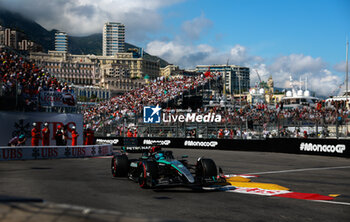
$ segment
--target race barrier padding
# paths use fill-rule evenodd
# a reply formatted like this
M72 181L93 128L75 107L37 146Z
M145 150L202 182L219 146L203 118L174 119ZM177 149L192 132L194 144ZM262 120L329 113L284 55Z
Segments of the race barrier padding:
M225 139L207 139L185 138L145 138L141 137L135 138L113 137L99 137L95 139L97 143L106 143L111 144L114 146L124 147L129 152L139 152L143 150L147 150L153 146L160 146L166 148L204 149L221 150L253 151L266 152L292 153L293 154L306 154L343 157L350 157L350 140L324 139L309 139L287 138L277 138L257 140Z
M0 147L0 161L15 160L25 160L48 159L73 158L80 158L91 157L112 155L113 148L111 144L104 144L100 145L95 145L73 146L40 146L34 147L28 146L6 147Z

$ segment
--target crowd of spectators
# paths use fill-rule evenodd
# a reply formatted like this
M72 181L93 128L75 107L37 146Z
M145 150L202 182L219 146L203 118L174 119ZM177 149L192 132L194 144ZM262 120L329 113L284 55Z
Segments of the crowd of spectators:
M154 80L142 87L99 103L98 105L88 108L83 111L84 117L84 123L89 125L93 131L98 131L107 126L119 123L124 119L137 117L142 118L143 107L149 105L158 105L179 99L183 95L185 91L193 90L206 84L210 81L220 78L221 73L212 73L209 75L201 75L189 77L185 76L169 79L161 78ZM275 124L279 122L288 125L296 125L307 122L320 124L320 126L326 124L341 124L347 121L350 113L346 102L333 100L327 102L321 101L314 107L304 107L300 109L283 109L282 106L271 107L264 104L258 104L224 108L220 106L208 107L204 107L190 111L202 114L213 113L220 114L222 118L222 124L241 126L248 122L253 125L257 125L261 126L265 129L268 124ZM37 106L36 102L40 91L72 92L67 83L60 82L53 76L15 52L4 48L0 48L0 95L3 97L18 98L18 107L30 110L35 110ZM118 128L113 130L121 132L126 130L119 124ZM175 113L179 111L168 108L165 112ZM226 132L225 137L236 134ZM220 132L216 132L214 134L218 137Z
M15 52L5 48L0 48L0 95L4 97L17 97L18 101L17 108L28 110L35 110L37 107L37 101L38 95L41 90L46 91L57 91L68 92L70 89L67 83L63 83L59 81L54 77L39 67L35 64L28 61L26 59Z
M124 118L139 116L141 116L144 106L155 105L159 105L163 103L167 103L170 101L175 100L183 95L185 91L193 90L206 84L211 80L219 78L221 74L219 73L214 73L211 75L204 78L204 75L200 75L193 77L182 76L177 78L170 79L160 78L157 80L152 81L148 84L140 88L133 90L122 95L117 96L107 101L104 101L93 107L84 110L84 123L89 125L94 130L98 131L105 126L107 126L117 122Z

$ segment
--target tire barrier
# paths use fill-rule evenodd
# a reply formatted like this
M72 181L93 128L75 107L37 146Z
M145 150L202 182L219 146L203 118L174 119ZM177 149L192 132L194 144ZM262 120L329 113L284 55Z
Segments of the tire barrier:
M287 138L276 138L260 140L250 140L228 139L208 139L186 138L144 138L140 137L136 138L112 137L96 137L96 143L106 143L122 147L127 151L134 152L145 150L150 148L153 146L160 146L166 148L200 149L209 149L245 151L274 152L284 153L301 154L322 155L327 156L350 157L350 140L324 139L309 139Z
M33 147L29 146L13 147L0 147L0 161L17 160L25 160L48 159L75 158L95 157L100 156L105 156L112 155L113 148L111 144L103 144L101 145L95 145L73 146L41 146Z

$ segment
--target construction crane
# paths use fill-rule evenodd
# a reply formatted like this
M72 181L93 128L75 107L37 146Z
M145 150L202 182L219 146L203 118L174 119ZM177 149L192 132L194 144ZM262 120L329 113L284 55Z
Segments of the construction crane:
M259 74L257 69L254 69L257 74L259 81L259 82L258 86L261 87L261 81L262 83L261 78Z

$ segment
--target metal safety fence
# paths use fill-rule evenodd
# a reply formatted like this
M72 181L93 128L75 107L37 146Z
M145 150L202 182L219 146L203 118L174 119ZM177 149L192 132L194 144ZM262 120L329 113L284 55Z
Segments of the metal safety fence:
M182 122L166 123L152 124L143 122L143 118L139 116L121 118L118 122L106 122L96 130L96 134L100 136L117 136L126 137L130 130L134 136L141 137L157 137L180 138L192 138L215 139L252 139L277 138L350 138L350 133L349 118L346 117L340 120L331 121L315 120L296 120L289 118L276 118L274 121L264 122L254 120L244 119L229 122L211 123L198 122L190 123Z

